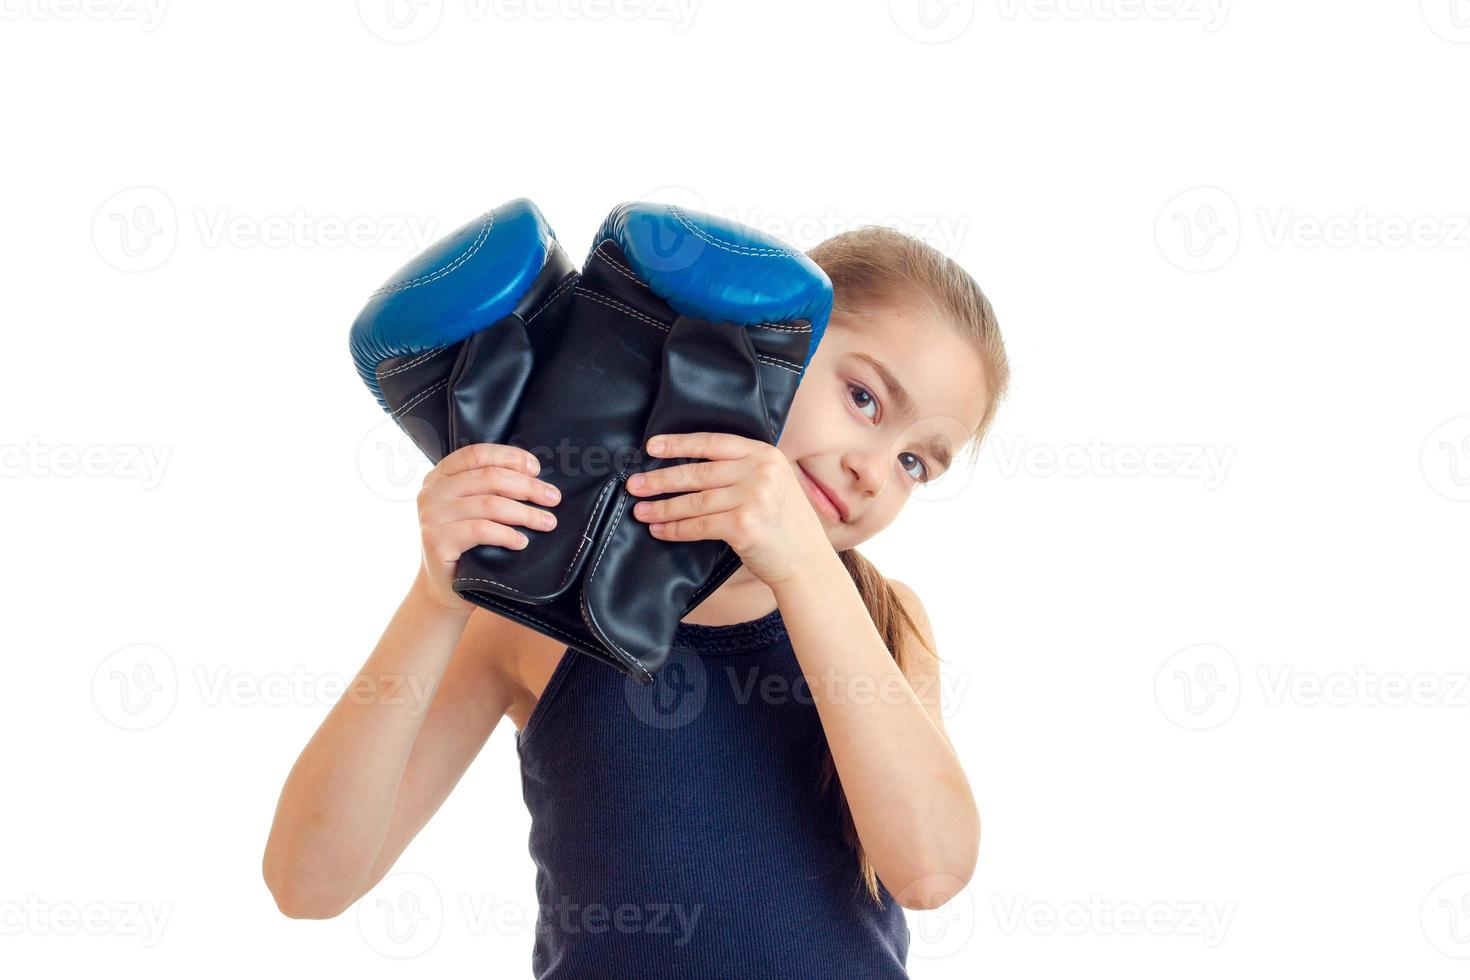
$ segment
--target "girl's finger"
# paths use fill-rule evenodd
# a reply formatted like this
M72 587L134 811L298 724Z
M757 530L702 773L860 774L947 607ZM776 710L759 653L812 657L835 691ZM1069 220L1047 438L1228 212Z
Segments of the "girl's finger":
M634 517L650 522L666 522L732 510L740 504L740 494L734 487L721 487L715 489L686 494L658 501L640 501L633 508Z
M690 433L661 434L651 437L645 445L650 455L660 457L684 457L714 459L736 459L748 454L754 441L731 433L709 432L694 432Z
M475 443L463 447L445 456L433 470L440 478L451 476L464 471L490 466L501 467L511 470L534 475L540 472L540 464L535 454L515 446L493 443Z
M480 545L493 545L518 550L524 549L528 543L528 537L514 528L485 519L472 519L439 526L426 531L424 538L424 553L432 560L446 563L456 561L470 548Z
M724 459L681 464L632 475L626 483L627 489L635 495L651 495L663 493L686 493L698 490L730 485L736 482L740 471L740 463Z
M660 522L649 525L651 531L659 540L676 541L709 540L724 540L729 519L728 515L733 512L728 511L720 513L703 515L671 522Z
M437 502L424 510L423 523L430 525L443 525L465 520L486 519L507 525L517 525L543 531L551 530L556 524L556 518L548 511L493 494L479 494L453 498Z
M660 541L703 541L708 538L720 538L709 533L710 522L720 514L707 514L703 517L686 517L686 519L648 525L648 530Z
M495 466L487 466L464 471L443 478L433 491L437 496L458 497L490 493L539 503L552 504L559 502L560 494L553 485L522 472Z

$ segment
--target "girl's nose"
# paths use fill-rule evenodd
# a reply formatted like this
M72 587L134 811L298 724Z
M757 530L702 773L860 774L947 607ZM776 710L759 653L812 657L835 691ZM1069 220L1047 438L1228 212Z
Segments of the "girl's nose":
M845 461L845 467L854 482L854 492L856 496L867 497L875 496L882 490L887 477L887 468L884 462L885 454L875 450L865 450L850 452Z

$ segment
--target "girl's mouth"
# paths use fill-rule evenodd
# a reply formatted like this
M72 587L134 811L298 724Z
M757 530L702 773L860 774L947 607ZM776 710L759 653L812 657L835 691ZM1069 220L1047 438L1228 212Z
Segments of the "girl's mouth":
M833 520L840 522L845 522L841 512L837 505L822 489L798 462L797 467L802 478L801 482L812 500L818 511Z

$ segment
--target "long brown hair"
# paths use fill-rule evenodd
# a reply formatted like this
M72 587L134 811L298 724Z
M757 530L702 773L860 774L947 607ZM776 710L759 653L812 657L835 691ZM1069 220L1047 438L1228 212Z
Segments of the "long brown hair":
M981 422L967 439L969 465L973 465L1001 401L1009 387L1010 371L999 327L991 304L973 278L953 260L923 241L888 227L866 226L839 234L818 244L807 253L828 275L834 286L833 318L860 320L864 312L898 299L924 301L975 347L985 366L987 381L986 405ZM891 583L855 548L837 553L854 583L877 630L902 673L907 677L911 662L909 644L916 639L935 659L942 659L925 640ZM882 904L876 872L863 849L829 748L823 752L819 793L836 792L845 842L855 851L859 868L859 881L873 901Z

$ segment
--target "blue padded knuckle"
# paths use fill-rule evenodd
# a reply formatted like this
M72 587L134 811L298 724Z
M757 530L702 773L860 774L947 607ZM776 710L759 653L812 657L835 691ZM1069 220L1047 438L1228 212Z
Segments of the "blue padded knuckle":
M593 250L603 240L612 239L627 258L634 272L678 313L718 323L727 322L740 325L805 320L811 323L812 335L803 364L804 369L819 344L832 309L832 284L823 270L806 255L757 230L718 217L666 204L630 201L611 211L594 240Z
M385 410L389 408L379 388L375 367L384 360L452 345L508 315L534 282L555 242L555 236L538 208L527 198L517 198L471 221L436 242L405 265L371 296L349 331L351 353L360 376Z

